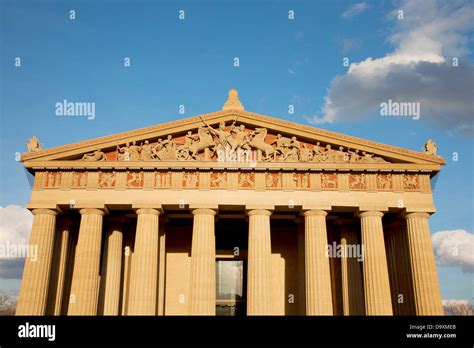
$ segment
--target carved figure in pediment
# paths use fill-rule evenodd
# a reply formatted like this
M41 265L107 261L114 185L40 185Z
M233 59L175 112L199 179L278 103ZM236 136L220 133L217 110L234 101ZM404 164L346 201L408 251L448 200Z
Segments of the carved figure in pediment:
M336 188L337 186L337 178L332 178L327 174L322 174L321 178L322 180L321 184L323 188Z
M162 141L161 145L163 150L162 155L162 159L165 160L173 160L177 158L177 146L175 142L172 138L172 135L167 135L166 139Z
M315 162L322 162L325 157L324 155L324 151L322 150L320 146L320 142L317 142L315 146L313 148L312 161Z
M124 147L121 148L118 144L117 147L117 160L120 161L130 161L131 156L130 153L130 143L127 142Z
M146 140L142 146L141 144L141 148L140 157L142 161L149 161L153 160L153 155L152 146L150 145L148 140Z
M322 162L334 163L335 161L335 151L332 149L330 144L327 144L323 153Z
M349 161L350 163L354 163L359 161L361 157L359 154L359 150L355 149L356 150L352 151L349 149L348 148L349 157Z
M300 159L300 161L305 162L311 161L312 159L312 155L313 151L308 148L306 143L303 143L299 153Z
M360 158L360 162L369 163L377 163L386 162L383 158L376 156L374 156L374 154L363 151L362 153L362 157Z
M231 134L233 134L235 138L231 139L230 138L231 148L233 151L242 149L250 150L250 139L245 127L246 126L242 124L238 127L234 128L231 130Z
M185 148L189 148L196 140L194 136L191 131L188 131L185 137L185 141L184 146Z
M276 155L285 156L286 154L289 150L288 148L290 143L290 139L286 137L284 137L280 134L277 134L277 137L269 144L271 145L276 144L274 155L276 160Z
M136 144L136 140L131 143L133 144L129 146L130 160L131 161L140 161L140 155L141 147Z
M30 152L34 152L42 150L42 145L43 145L38 139L36 136L33 136L29 138L27 143L26 144L29 153Z
M300 144L295 136L293 136L290 141L288 145L288 150L285 155L284 154L281 158L282 161L298 161L299 157Z
M210 126L207 126L207 128L211 134L217 137L216 146L216 150L224 150L233 146L230 143L231 135L230 131L228 131L224 128L226 127L225 122L220 122L219 125L218 129L214 129Z
M160 137L157 141L157 142L154 147L152 147L153 158L157 160L164 160L165 158L165 149L163 145L163 141Z
M348 158L348 153L345 152L343 146L339 146L339 150L335 150L334 152L335 156L335 162L339 162L337 163L343 162L347 162Z
M90 162L99 161L107 161L107 158L104 152L103 152L99 149L91 153L85 154L83 156L81 160L84 161L92 161Z
M211 132L208 126L202 126L198 128L198 140L193 142L190 146L186 147L187 146L182 146L175 150L174 149L175 157L172 159L184 160L188 160L190 157L195 160L199 160L198 156L200 152L205 151L213 147L215 148L216 144L212 137Z
M250 140L251 138L250 145L251 147L261 151L264 153L265 158L262 159L265 161L269 161L273 159L271 158L274 158L275 149L269 144L265 142L267 134L267 129L265 128L255 128L255 129L250 135Z
M436 157L438 148L436 144L432 139L428 139L424 145L422 149L423 150L425 154L434 155L435 155Z

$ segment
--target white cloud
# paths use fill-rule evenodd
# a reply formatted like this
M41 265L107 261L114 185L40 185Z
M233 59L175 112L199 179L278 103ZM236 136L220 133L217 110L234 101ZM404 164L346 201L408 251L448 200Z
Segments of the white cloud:
M468 52L468 38L466 33L474 27L474 3L468 1L448 2L406 0L398 7L404 10L404 20L395 19L395 27L388 39L396 48L392 52L381 58L368 58L363 61L350 64L347 74L336 77L332 80L320 113L310 120L315 123L330 123L342 120L356 120L369 116L379 110L380 104L388 100L408 102L421 102L421 120L428 120L435 125L447 130L455 130L466 135L474 134L472 121L473 107L471 100L474 92L474 66L464 58ZM452 67L452 57L458 57L459 67Z
M30 211L18 205L9 205L4 207L0 207L0 245L6 248L10 248L10 246L26 246L28 243L33 217ZM0 278L17 279L21 278L21 274L23 269L24 258L8 258L4 259L0 259Z
M341 16L344 18L348 18L356 16L367 10L369 7L367 3L363 2L359 3L356 3L350 6L345 10Z
M471 273L474 272L474 234L468 232L464 230L452 230L450 231L441 231L437 232L432 235L432 243L437 262L441 265L454 266L462 267L462 271Z
M25 208L17 205L9 205L5 207L0 207L0 244L7 244L5 243L23 245L27 244L31 230L33 216L31 212Z

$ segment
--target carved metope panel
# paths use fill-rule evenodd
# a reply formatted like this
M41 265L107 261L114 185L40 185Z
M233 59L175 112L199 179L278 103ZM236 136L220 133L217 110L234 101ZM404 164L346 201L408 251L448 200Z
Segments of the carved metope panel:
M43 171L37 171L35 174L34 184L33 186L33 190L41 190L46 187L46 182L47 172Z

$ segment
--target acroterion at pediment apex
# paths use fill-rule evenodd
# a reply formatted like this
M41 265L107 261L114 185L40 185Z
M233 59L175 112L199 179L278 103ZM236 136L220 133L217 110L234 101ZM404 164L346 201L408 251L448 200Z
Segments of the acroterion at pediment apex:
M244 108L238 97L238 93L236 89L235 88L231 88L228 94L228 98L223 107L222 110L240 110L244 111Z

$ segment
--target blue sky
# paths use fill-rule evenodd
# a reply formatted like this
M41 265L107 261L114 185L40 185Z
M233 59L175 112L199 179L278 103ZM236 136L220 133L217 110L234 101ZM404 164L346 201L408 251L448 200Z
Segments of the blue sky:
M247 110L419 151L426 139L434 138L447 163L437 181L434 196L438 212L429 219L432 232L451 230L473 231L473 153L472 132L460 132L458 128L472 127L473 104L460 93L451 98L450 93L458 87L462 91L473 92L472 82L462 77L472 74L472 26L464 25L456 11L470 3L465 1L454 2L451 7L431 1L413 3L409 1L168 1L1 1L1 79L0 207L12 204L24 206L29 201L30 187L21 164L15 161L15 153L26 151L25 142L33 134L50 147L170 121L180 118L220 110L230 87L238 88L240 98ZM421 100L423 116L417 121L407 118L386 118L378 116L377 101L362 99L373 94L356 78L368 70L356 69L354 77L342 63L345 56L355 65L368 59L388 57L411 57L414 63L401 65L400 81L390 69L391 80L378 82L393 86L383 97L413 97L413 101ZM443 299L473 299L472 264L463 270L460 264L446 262L438 267ZM406 82L402 69L421 69L414 76L425 71L431 79L441 76L442 67L436 57L443 57L448 63L453 56L459 57L461 74L447 72L452 78L432 92L417 87L418 81ZM55 104L63 100L96 102L95 120L55 116ZM447 22L445 32L420 30L420 25ZM328 96L335 105L335 118L326 120ZM399 22L392 14L398 9L404 9L405 21ZM421 47L436 58L428 58L412 47ZM288 104L295 104L295 114L288 115ZM177 108L183 103L187 114L180 115ZM131 67L124 67L124 57L131 58ZM69 10L75 10L76 20L69 20ZM179 10L185 10L185 20L178 20ZM17 281L3 279L4 284L15 286ZM15 67L15 57L21 57L21 67ZM294 20L287 19L290 9L296 14ZM240 59L240 67L234 67L234 56ZM358 90L364 96L350 99ZM454 151L458 154L458 161L452 161ZM378 90L377 81L373 81L372 89ZM374 62L385 69L383 61ZM454 29L448 23L458 23Z

